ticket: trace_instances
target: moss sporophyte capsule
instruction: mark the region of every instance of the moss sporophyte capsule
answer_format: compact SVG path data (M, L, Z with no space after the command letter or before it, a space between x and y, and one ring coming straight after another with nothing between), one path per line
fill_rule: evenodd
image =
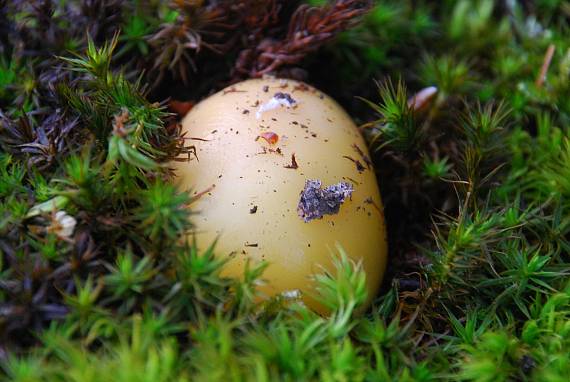
M332 253L339 244L354 261L361 262L366 275L369 300L377 293L385 269L387 252L386 233L382 204L376 178L365 142L351 118L335 101L317 90L300 82L270 78L250 80L236 84L209 97L195 106L183 119L183 131L187 137L193 137L198 160L173 163L180 187L196 194L208 189L191 206L198 214L193 216L195 238L199 248L205 249L217 239L216 254L232 257L225 269L226 276L241 277L246 260L270 262L263 278L267 281L260 289L267 295L301 293L304 302L319 312L324 312L323 308L309 296L313 287L312 275L326 269L332 270Z

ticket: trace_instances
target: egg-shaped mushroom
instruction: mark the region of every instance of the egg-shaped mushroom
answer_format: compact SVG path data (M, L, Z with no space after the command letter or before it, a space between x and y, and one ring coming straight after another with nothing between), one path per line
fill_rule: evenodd
M267 282L260 288L267 296L294 291L302 292L304 302L321 313L325 310L310 297L314 287L311 275L322 271L322 267L332 271L332 258L336 245L340 245L354 261L361 261L366 274L369 299L377 292L385 269L387 253L386 231L382 204L375 174L363 137L347 113L331 98L312 87L298 81L269 78L249 80L233 85L201 101L187 114L182 123L184 136L196 148L196 160L173 162L179 186L199 196L192 205L194 229L193 234L199 249L205 249L217 239L216 254L231 257L224 271L227 276L241 277L247 259L254 261L266 260L269 264L263 277Z

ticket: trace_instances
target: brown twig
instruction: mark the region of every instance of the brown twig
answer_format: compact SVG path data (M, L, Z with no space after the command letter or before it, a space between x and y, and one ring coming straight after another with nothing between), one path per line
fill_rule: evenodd
M554 44L550 44L546 52L541 69L537 78L535 82L535 84L538 88L542 87L546 79L546 76L552 60L553 56L555 52L555 46Z
M216 186L217 185L213 184L211 186L202 191L197 193L198 194L193 195L191 201L190 199L189 205L190 205L198 200L205 195L212 191Z

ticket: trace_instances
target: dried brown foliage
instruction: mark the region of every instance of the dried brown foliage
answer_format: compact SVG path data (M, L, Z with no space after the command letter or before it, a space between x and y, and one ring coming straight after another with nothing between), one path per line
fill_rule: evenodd
M170 6L180 13L174 24L167 23L161 26L158 32L150 37L148 41L154 48L157 53L154 63L153 69L160 71L159 80L163 77L165 70L173 71L175 76L180 78L187 84L189 70L196 70L194 55L198 53L203 49L209 50L219 54L225 53L235 42L235 37L230 37L229 32L237 27L231 20L231 1L222 1L218 3L208 4L203 0L174 0Z
M73 146L71 145L71 141L77 140L77 135L76 129L78 121L67 117L58 109L50 114L44 113L29 113L19 118L15 121L6 116L0 110L0 148L5 150L14 154L26 156L28 166L44 170L54 164L58 155L65 156ZM34 122L35 117L43 120L39 124Z
M300 5L290 19L286 36L280 40L267 35L240 52L235 68L238 75L249 77L259 77L265 74L273 73L285 66L297 65L308 54L316 50L333 38L339 33L355 25L359 19L370 7L370 1L354 0L336 0L333 5L322 7L312 7L306 4Z
M156 83L162 80L167 70L188 85L191 72L201 69L197 61L203 58L211 65L211 55L229 57L236 61L232 68L226 68L232 72L233 80L250 77L259 77L265 74L274 73L285 67L293 67L301 62L306 55L314 51L343 31L355 25L372 4L369 0L336 0L332 4L321 7L314 7L294 1L280 0L223 0L217 1L195 0L172 0L171 7L180 13L174 23L162 25L161 29L148 40L155 50L155 59L152 69L158 72Z

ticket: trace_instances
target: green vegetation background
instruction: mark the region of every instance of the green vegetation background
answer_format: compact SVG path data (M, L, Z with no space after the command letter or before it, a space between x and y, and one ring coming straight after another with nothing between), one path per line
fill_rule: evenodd
M339 24L324 36L325 17L312 18L300 1L258 0L229 1L0 0L0 379L15 381L170 381L174 380L343 381L570 381L570 2L557 0L377 1L366 13L367 1L310 1ZM277 298L262 304L253 302L266 264L250 264L241 281L219 277L225 261L214 256L215 246L203 254L179 240L191 227L190 196L170 186L166 162L176 156L193 157L192 149L179 137L176 112L233 80L259 74L269 66L262 54L269 44L282 50L276 73L305 79L339 100L360 124L369 142L382 191L390 237L390 268L381 292L364 315L355 313L365 299L364 272L338 249L336 274L317 275L319 298L333 310L329 318L318 316L293 299ZM424 102L408 105L408 98L432 85L438 92ZM286 30L301 31L311 38L301 44Z

